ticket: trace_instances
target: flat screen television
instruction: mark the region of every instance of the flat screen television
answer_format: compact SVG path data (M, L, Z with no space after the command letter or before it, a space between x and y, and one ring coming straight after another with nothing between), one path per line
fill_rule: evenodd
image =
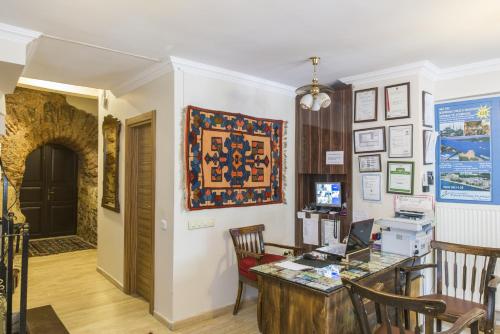
M341 207L342 205L341 186L341 182L318 182L315 184L316 206L319 207L330 207L334 208Z

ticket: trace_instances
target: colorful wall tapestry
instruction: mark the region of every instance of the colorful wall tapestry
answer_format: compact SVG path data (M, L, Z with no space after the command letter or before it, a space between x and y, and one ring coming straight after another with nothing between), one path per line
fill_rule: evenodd
M283 171L283 151L284 121L264 119L238 114L208 110L188 105L186 119L186 136L185 140L187 199L187 208L191 210L283 203L282 175Z

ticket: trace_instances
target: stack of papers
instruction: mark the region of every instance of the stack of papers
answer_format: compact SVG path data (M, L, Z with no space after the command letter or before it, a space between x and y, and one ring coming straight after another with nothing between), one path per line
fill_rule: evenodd
M282 261L284 262L279 262L274 265L276 266L285 269L296 271L302 271L310 269L313 267L300 264L290 261Z

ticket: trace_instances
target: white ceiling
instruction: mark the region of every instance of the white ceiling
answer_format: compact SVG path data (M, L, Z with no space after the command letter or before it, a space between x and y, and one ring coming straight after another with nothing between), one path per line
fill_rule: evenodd
M57 0L32 1L24 0L0 0L0 22L39 31L46 35L100 46L146 57L154 60L124 55L87 46L43 37L24 75L36 78L101 88L108 88L150 65L171 55L225 68L295 86L307 83L310 79L310 66L304 60L313 55L321 55L320 81L331 82L343 77L427 59L441 68L500 57L500 0L473 1L469 0L371 0L265 0L151 0L143 1L121 0L91 0L79 1Z

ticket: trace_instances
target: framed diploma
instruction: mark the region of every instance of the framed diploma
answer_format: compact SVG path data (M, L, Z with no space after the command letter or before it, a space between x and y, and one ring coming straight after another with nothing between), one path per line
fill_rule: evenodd
M385 96L385 119L390 120L406 118L410 118L410 82L406 83L389 86L384 87Z
M367 89L355 91L354 106L354 122L357 123L375 121L377 120L378 91L376 87Z
M423 126L433 128L434 126L434 99L433 95L427 92L423 91L422 94L423 117Z
M387 193L402 194L413 195L414 187L414 162L393 161L389 161L387 164Z
M361 179L362 189L362 196L363 200L368 201L381 201L381 174L364 174Z
M430 130L424 130L423 133L423 157L424 165L429 165L434 163L435 161L435 153L436 137L434 131Z
M389 158L411 158L413 155L413 125L409 124L410 125L390 126L389 129Z
M355 130L353 131L354 141L354 150L356 154L361 153L382 152L386 151L385 127L374 127L376 128L371 128Z
M381 172L381 155L379 154L375 154L373 155L368 155L360 156L358 157L359 161L359 172L361 173L374 172Z

